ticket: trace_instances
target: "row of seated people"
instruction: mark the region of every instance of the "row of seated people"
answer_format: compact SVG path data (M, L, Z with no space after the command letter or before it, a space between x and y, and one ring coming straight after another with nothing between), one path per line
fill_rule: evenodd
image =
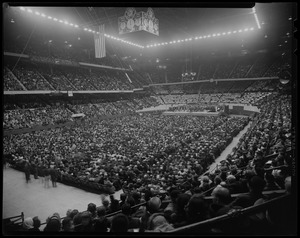
M73 121L72 117L71 117L73 113L83 113L87 116L91 118L99 116L112 115L131 113L137 110L145 108L152 106L157 106L157 102L152 98L144 98L142 99L133 99L132 101L126 100L116 102L104 103L97 102L97 100L92 103L86 104L67 104L59 106L47 106L43 104L35 103L27 103L21 106L22 109L16 105L16 107L11 110L5 110L4 112L3 129L12 129L31 128L35 126L47 125L51 125L59 123L63 123L69 121Z
M124 72L121 72L113 70L89 71L90 70L76 67L71 68L66 66L61 68L55 67L51 69L42 65L34 65L30 63L24 63L24 62L15 67L12 65L8 67L5 67L4 76L4 89L9 91L13 90L60 90L58 91L67 90L109 90L130 90L141 86L137 86L137 77L132 73L128 73L129 77L131 77L131 83L128 79Z
M203 94L197 95L199 94L181 95L168 95L157 97L156 96L157 100L160 100L160 103L165 104L190 104L205 103L203 104L212 103L231 103L248 104L255 105L257 101L258 101L267 96L271 94L271 92L254 92L252 93L245 93L241 95L240 93L236 94L226 93L222 94L218 93L214 94Z
M193 77L192 81L200 80L221 79L249 78L276 77L284 64L284 63L280 58L276 57L271 58L266 56L260 56L260 55L253 59L249 59L237 58L232 60L228 59L222 61L218 60L211 62L201 62L195 63L198 68L193 70L198 73ZM165 75L159 72L160 71L155 71L150 73L152 80L156 83L166 83ZM173 64L169 76L169 82L178 82L182 81L181 74L183 72L178 72L178 77L173 73L178 71Z
M46 107L31 109L27 109L7 110L4 112L3 129L12 129L31 128L37 126L53 125L60 123L64 123L71 120L72 112L63 106L46 106Z
M197 230L197 234L240 235L283 235L294 234L296 230L295 212L293 212L291 176L289 172L278 175L269 171L258 172L254 168L241 171L235 169L227 170L223 167L217 176L212 180L208 177L196 178L192 181L193 186L185 185L180 188L172 187L163 193L157 193L147 189L140 192L136 190L120 194L120 200L116 200L112 194L109 199L102 196L102 204L88 203L86 211L80 211L75 208L69 208L64 215L49 210L50 215L44 224L38 217L26 217L21 227L4 231L15 234L19 232L38 233L55 233L66 234L70 232L85 232L91 234L95 233L116 232L133 232L144 233L171 232L196 223L219 217L226 214L231 214L232 218L223 223L212 223L205 227ZM279 196L276 191L280 189L285 190L284 194L289 198L282 200L278 203L256 212L250 215L240 216L239 210L263 204ZM211 192L211 197L207 197L207 192ZM236 197L236 191L242 191ZM235 213L236 219L233 218ZM267 193L264 191L272 191Z
M218 110L216 105L212 105L194 104L188 104L190 105L185 105L175 106L168 109L168 111L179 112L177 111L194 112L205 112L203 111L216 112Z
M280 84L280 80L274 80L268 79L270 80L257 80L235 81L216 81L212 83L210 82L206 82L194 84L188 84L178 85L176 88L172 85L160 85L152 86L151 89L156 95L175 94L181 94L184 92L190 94L196 94L200 93L200 94L231 93L253 92L262 91L270 91L272 92L278 90ZM177 89L181 87L181 91Z
M157 189L163 189L175 183L177 179L185 180L195 175L200 175L226 147L238 133L248 122L248 118L228 118L207 117L199 118L146 115L127 116L98 121L91 121L79 126L75 125L67 128L59 128L16 135L11 135L4 138L4 154L16 155L13 159L15 165L20 164L27 160L34 165L49 167L52 161L56 164L57 168L62 175L81 183L83 187L91 181L97 182L106 180L115 185L119 183L121 187L129 189L135 187L141 189L145 186L151 186ZM82 159L78 158L79 153L83 154ZM53 155L54 150L60 155ZM47 142L43 138L48 138Z

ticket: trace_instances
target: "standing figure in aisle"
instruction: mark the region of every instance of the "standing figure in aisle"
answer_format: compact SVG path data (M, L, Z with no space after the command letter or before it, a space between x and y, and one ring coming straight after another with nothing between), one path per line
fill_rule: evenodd
M49 168L46 167L44 171L45 178L45 182L44 186L45 188L49 188L50 173Z
M58 172L56 168L56 166L52 167L54 168L51 168L49 172L50 172L50 173L52 184L53 187L57 187L57 184L56 184L58 176Z
M25 162L24 169L26 181L27 184L30 180L30 165L28 161L26 160Z

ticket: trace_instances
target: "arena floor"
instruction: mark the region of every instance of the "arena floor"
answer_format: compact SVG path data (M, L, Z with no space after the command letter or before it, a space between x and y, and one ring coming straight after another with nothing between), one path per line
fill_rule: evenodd
M50 181L50 188L44 188L44 184L38 179L34 179L31 174L31 182L27 184L25 180L25 174L9 167L3 170L3 191L2 218L6 218L19 215L23 212L25 217L31 217L38 216L42 223L45 222L47 217L57 211L63 218L65 216L68 209L78 209L79 211L83 211L87 209L87 205L91 202L96 204L98 206L102 205L102 203L100 195L87 192L80 189L69 186L59 183L57 183L57 187L53 188ZM119 199L120 195L123 191L121 190L114 194L115 198Z

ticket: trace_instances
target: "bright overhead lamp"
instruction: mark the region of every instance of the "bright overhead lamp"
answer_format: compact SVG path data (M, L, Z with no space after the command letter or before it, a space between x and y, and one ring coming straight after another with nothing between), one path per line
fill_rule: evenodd
M205 36L207 35L203 36L204 40L207 36Z
M61 23L63 23L63 21L61 20L58 21Z
M207 38L210 38L211 36L212 35L207 35Z
M46 17L46 15L45 14L41 14L42 17Z
M28 9L26 10L30 13L34 12L30 9Z
M24 7L20 7L20 10L25 11L26 9Z
M234 32L233 30L233 33L237 33L236 29Z
M244 30L245 32L248 31L248 28L245 28Z
M217 36L215 35L217 34L212 34L213 37Z
M226 35L225 31L224 33L223 31L222 35Z
M78 25L74 25L75 29L76 28L80 27Z
M36 11L35 13L36 15L40 15L40 13Z
M189 41L193 40L191 39L193 38L189 38Z
M90 32L92 32L92 30L90 29L87 30Z
M69 24L66 20L64 23L65 24Z
M85 28L83 29L86 31L89 29Z
M238 29L238 32L242 32L241 28L239 31Z
M222 34L218 33L217 32L217 36L220 36Z
M58 19L57 18L53 18L54 21L58 21Z
M149 48L148 44L146 47L147 48Z
M52 19L52 17L50 16L48 16L48 19Z
M231 34L230 30L228 33L227 31L227 34Z
M252 28L251 26L250 30L254 30L253 26Z
M73 24L71 23L68 25L73 26Z
M200 36L199 39L202 39L204 37Z

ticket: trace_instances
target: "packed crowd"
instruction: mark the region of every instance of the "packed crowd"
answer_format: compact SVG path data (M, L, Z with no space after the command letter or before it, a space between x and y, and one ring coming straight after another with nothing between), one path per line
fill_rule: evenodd
M225 93L221 94L222 93L204 94L193 94L185 95L187 94L179 95L172 95L156 96L157 101L161 103L162 104L196 104L200 103L204 105L211 104L218 105L216 104L230 103L234 103L247 104L256 105L256 102L267 96L271 94L271 92L248 92L243 94L239 93L233 94L229 93Z
M135 187L141 189L146 186L150 186L154 188L164 189L180 176L183 181L194 174L200 175L214 160L231 141L234 136L249 122L247 118L228 118L207 117L201 118L179 117L157 117L153 115L136 115L113 118L99 122L95 121L88 121L79 127L75 126L68 128L60 128L19 135L12 135L4 138L4 153L14 155L14 164L22 164L26 159L32 164L41 164L49 168L51 161L54 162L56 157L52 153L57 152L61 158L57 165L57 169L64 175L89 181L107 179L113 183L120 181L124 189ZM78 154L83 154L84 158L78 159ZM19 161L20 156L24 157ZM48 138L47 142L43 138ZM156 180L161 177L161 181Z
M21 62L17 67L9 66L7 67L14 72L5 70L4 79L5 90L20 90L24 87L28 90L131 90L134 88L140 88L146 81L142 76L135 72L126 72L130 79L129 81L124 72L113 70L95 70L91 71L77 67L61 66L49 65L49 67L45 67L45 64L36 65L32 62ZM260 85L255 86L256 82L251 85L251 80L244 82L217 82L220 84L203 83L199 89L203 93L212 93L216 91L223 92L237 92L245 90L250 91L252 86L259 89ZM249 65L238 65L228 78L244 78L248 71L251 72L251 71L257 67L254 67L249 71ZM156 93L165 94L170 92L175 93L180 93L184 91L181 87L171 86L168 88L162 89L158 87L155 88ZM274 65L272 65L268 71L264 70L265 74L259 77L276 76L280 68L280 60ZM215 69L215 73L207 78L204 73L200 78L211 79L215 78L213 75L218 75ZM156 82L152 74L152 81L156 83L165 83L165 81ZM255 72L250 75L257 75ZM250 89L246 87L250 85ZM263 85L263 82L259 81Z
M47 106L40 108L23 109L11 110L7 110L4 112L3 129L11 129L32 128L38 126L52 125L60 123L64 123L71 120L72 112L63 106Z
M100 103L96 101L94 103L84 104L65 104L57 106L55 105L46 105L35 103L27 103L26 108L21 109L18 107L12 110L8 109L4 111L4 115L3 126L4 129L11 129L32 128L36 126L47 125L51 125L68 122L73 120L71 116L75 113L82 113L90 118L94 118L100 116L134 113L137 110L149 107L158 105L154 98L146 98L118 101L116 102Z
M81 181L87 180L123 188L126 194L121 195L121 201L103 201L100 207L89 203L87 210L80 212L74 208L67 211L66 217L62 219L59 214L50 215L43 232L59 231L86 232L128 232L132 231L147 232L163 232L225 214L230 211L260 204L273 198L274 194L267 196L261 192L271 190L286 189L287 193L291 193L291 140L291 96L272 94L257 102L262 112L254 117L249 128L231 154L213 171L202 177L206 169L230 142L234 133L238 133L249 121L244 118L223 118L211 117L199 118L183 117L131 116L98 123L89 122L86 126L53 130L13 136L4 138L4 152L13 154L11 165L18 162L21 156L31 164L57 169L62 177L70 176ZM291 202L285 201L278 207L269 207L266 212L259 213L239 220L238 227L235 222L224 225L213 225L201 233L235 234L286 234L294 231ZM39 229L39 223L36 218L25 218L24 229ZM213 199L210 203L199 194L212 195ZM74 157L80 152L86 152L86 159ZM249 192L248 196L243 194L232 199L231 194ZM121 209L121 213L110 217L105 215ZM171 200L166 207L162 207L163 198ZM131 207L145 201L146 205L131 209ZM49 138L49 143L42 139ZM270 159L266 155L273 155ZM30 147L27 141L31 141Z
M15 68L13 64L5 66L4 79L5 90L9 91L14 90L69 90L75 91L80 90L130 90L141 87L140 76L133 72L126 72L131 81L127 77L123 71L111 70L90 70L78 67L60 66L40 64L38 65L32 62L25 62L21 61Z
M245 80L241 81L224 81L206 82L190 84L184 84L180 86L183 88L184 93L191 94L206 94L227 93L234 93L251 92L255 92L259 91L262 92L266 92L270 91L272 92L277 90L280 84L279 80ZM157 85L155 86L151 86L151 88L156 95L177 94L183 94L178 92L178 88L171 85Z

